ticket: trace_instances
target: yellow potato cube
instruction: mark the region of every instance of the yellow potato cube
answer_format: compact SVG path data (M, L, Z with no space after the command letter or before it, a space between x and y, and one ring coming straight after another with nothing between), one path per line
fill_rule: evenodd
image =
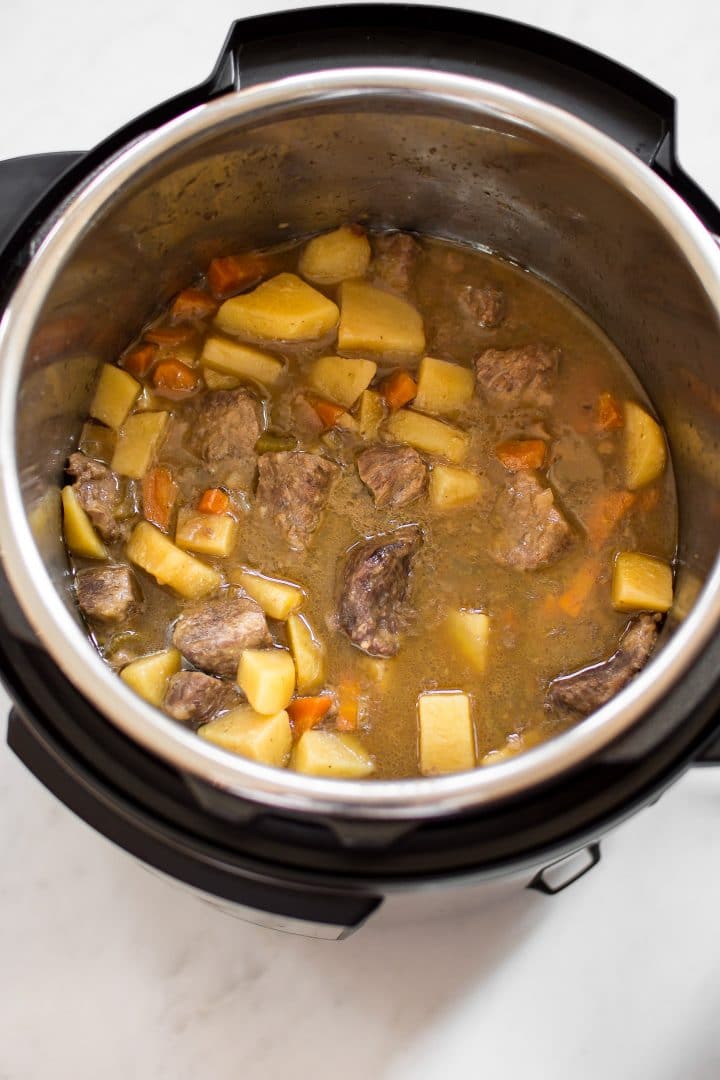
M222 304L216 316L216 325L227 333L264 341L293 341L312 340L322 337L336 326L339 314L337 305L292 273L282 273L261 284L251 292L233 297Z
M242 652L238 668L237 679L238 684L245 694L251 706L261 715L271 715L281 711L289 704L295 690L296 674L292 657L286 649L247 649Z
M350 735L318 730L308 730L300 737L293 753L291 765L294 770L308 775L347 779L362 779L372 774L374 770L373 760L356 737Z
M227 514L207 514L183 507L178 514L175 541L178 547L200 554L218 557L227 557L232 553L236 545L239 527L237 521Z
M631 490L636 490L652 482L662 474L666 463L666 452L665 437L658 423L643 409L633 402L627 401L624 406L625 428L625 462L627 487Z
M180 670L182 656L176 648L170 649L140 658L126 665L120 673L121 679L142 698L157 707L161 706L164 698L169 678Z
M255 600L269 617L283 622L301 606L305 598L305 593L300 586L283 580L272 578L254 571L241 569L230 571L230 581L241 586L249 596Z
M348 408L352 406L360 395L368 386L376 374L377 366L374 361L363 359L349 359L338 356L326 356L318 359L311 366L308 377L310 385L323 396L331 399Z
M380 394L372 390L365 390L360 397L358 420L359 424L359 434L365 441L376 438L379 427L385 416L385 407L383 399Z
M324 684L326 661L324 648L314 635L309 623L299 614L290 614L286 624L289 644L295 663L297 674L297 687L300 694L313 693Z
M418 710L420 737L420 770L423 775L433 775L473 769L476 763L474 732L470 714L470 705L467 695L458 691L444 692L421 693L418 699Z
M623 612L641 611L667 612L673 604L673 579L672 570L669 564L652 556L636 552L619 552L616 557L613 570L612 589L612 603L615 610Z
M343 226L337 229L309 240L304 249L299 262L299 270L302 275L312 281L322 285L330 285L337 284L348 278L362 277L367 271L371 256L371 248L367 237L363 231L347 226Z
M73 485L63 487L62 494L63 522L64 536L67 547L73 554L93 559L106 559L108 555L106 548L84 509L79 502Z
M286 765L292 745L292 731L287 711L281 710L272 715L261 715L246 705L242 705L200 727L197 732L200 737L230 751L267 765L281 767Z
M456 464L461 464L465 459L470 449L470 436L460 429L449 424L409 409L400 409L389 417L383 429L394 441L407 443L422 452L446 458Z
M446 622L447 632L454 646L463 659L476 671L482 673L486 667L490 627L490 620L487 614L479 611L461 610L456 609L449 613Z
M425 339L422 318L418 310L405 300L361 281L345 281L340 289L341 311L338 335L338 347L343 351L389 354L418 355L425 349Z
M126 554L130 560L155 578L160 585L167 585L180 595L189 599L197 599L207 595L219 587L222 580L221 575L214 569L176 546L164 533L148 522L142 521L135 527L126 548Z
M167 412L144 412L131 415L120 430L111 465L112 470L118 474L141 480L153 461L154 457L164 435L169 415Z
M474 375L470 370L457 364L425 356L420 363L418 375L418 389L414 402L415 407L422 411L444 415L453 413L464 407L472 398L474 391Z
M89 415L115 429L121 426L141 390L141 384L127 372L111 364L105 364L102 368L93 398L89 408Z
M268 386L275 384L285 370L282 361L252 346L231 341L217 337L208 337L203 348L201 360L206 369L229 376L253 380Z
M431 469L429 487L430 502L436 509L443 510L469 505L478 501L485 492L487 485L484 478L473 472L463 469L440 465L436 465Z

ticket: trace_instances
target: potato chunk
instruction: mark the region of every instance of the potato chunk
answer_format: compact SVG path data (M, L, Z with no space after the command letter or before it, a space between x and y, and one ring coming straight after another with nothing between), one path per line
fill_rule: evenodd
M141 390L141 384L125 371L111 364L105 364L102 368L93 398L89 408L89 415L115 429L121 426Z
M415 407L422 411L444 415L453 413L464 407L472 397L474 392L474 375L469 369L454 363L425 356L420 363L418 375L418 389L414 401Z
M182 658L180 652L174 648L140 658L126 665L120 673L120 678L141 697L156 707L161 707L169 678L180 670Z
M490 627L490 618L485 612L456 609L450 612L447 618L446 625L448 634L454 646L465 661L476 671L482 673L486 667Z
M238 668L237 683L246 695L251 706L262 715L272 715L286 708L292 697L295 689L296 677L295 667L292 657L286 649L247 649L242 652Z
M321 687L325 678L325 651L321 643L316 639L308 622L301 615L291 614L287 621L287 634L297 673L297 687L300 694L312 693Z
M615 610L623 612L642 611L667 612L672 605L673 597L673 581L672 570L669 564L652 556L635 552L619 552L615 560L612 583L612 603Z
M215 319L216 325L227 333L264 341L297 341L318 339L329 332L337 323L339 314L337 306L294 274L282 273L257 286L252 292L233 297L222 304Z
M244 379L250 379L267 386L274 385L285 370L282 361L252 346L217 337L208 337L205 342L200 360L206 369L228 376Z
M228 557L233 551L237 542L238 530L238 522L227 514L208 514L185 508L179 511L175 537L175 542L179 548L201 554L218 557Z
M127 545L126 552L129 559L143 570L155 577L160 585L167 585L180 595L189 599L201 598L218 588L222 579L216 570L177 547L164 533L148 522L142 521L135 528Z
M483 477L468 470L435 464L430 475L429 493L431 503L436 509L443 510L469 505L478 501L485 492L487 485Z
M347 408L351 407L371 382L377 371L377 366L374 361L362 359L349 359L337 356L324 356L315 361L310 368L309 377L310 386L322 395L335 401Z
M361 396L358 415L359 433L364 440L376 439L379 427L385 416L385 408L383 400L380 394L373 390L364 390Z
M255 600L269 617L283 622L301 606L305 598L304 590L298 585L264 575L255 571L241 569L230 571L230 581L241 586L250 597Z
M299 262L299 270L302 275L312 281L322 285L331 285L339 283L346 279L364 276L368 268L371 256L370 244L363 230L346 226L342 227L309 240L304 249Z
M656 421L643 409L633 402L627 401L624 406L625 420L625 463L627 487L631 490L636 490L652 482L662 474L666 463L666 451L665 440L662 430Z
M446 458L456 464L462 463L467 455L470 445L470 436L459 428L409 409L402 409L391 415L385 424L384 430L393 440L406 443L422 452Z
M283 709L271 715L261 715L247 705L241 705L226 714L203 725L196 731L199 736L223 748L261 763L277 767L286 766L292 745L292 730L287 712Z
M469 700L466 694L457 691L445 692L421 693L418 699L418 711L420 735L420 770L423 775L433 775L473 769L476 763L474 732L470 714Z
M118 474L141 480L152 463L165 431L169 415L167 412L144 412L131 415L120 430L111 465L112 470Z
M365 351L376 354L392 354L415 355L420 354L426 346L422 318L419 312L404 299L360 281L345 281L341 287L341 311L338 335L338 347L343 351Z
M349 779L360 779L371 775L374 770L374 764L370 756L356 737L351 735L317 730L308 730L300 737L293 753L291 765L295 770L309 775Z
M84 509L78 500L73 485L66 485L62 491L63 526L65 542L68 548L73 554L93 559L106 559L108 555L106 548Z

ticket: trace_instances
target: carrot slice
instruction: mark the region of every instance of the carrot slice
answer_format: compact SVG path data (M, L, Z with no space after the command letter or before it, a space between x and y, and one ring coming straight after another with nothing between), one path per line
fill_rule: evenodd
M173 303L171 310L171 316L175 322L185 322L212 316L216 312L218 305L214 297L207 291L194 288L187 288L178 294Z
M151 343L145 343L133 349L122 358L122 365L128 373L139 379L144 377L151 369L155 360L157 352L157 346Z
M380 386L380 391L389 408L394 412L414 399L417 394L417 384L408 371L404 369L399 369L391 374Z
M592 559L581 566L575 574L566 588L556 599L557 605L561 611L575 619L579 616L598 580L602 567L600 560Z
M228 494L220 488L212 488L206 490L201 497L198 503L198 509L201 513L205 513L221 515L226 513L230 504L230 500Z
M183 326L166 326L152 327L144 332L144 339L161 346L170 347L185 343L195 334L195 328L189 325Z
M312 406L325 427L330 428L334 427L340 418L345 414L346 410L340 406L327 400L318 398L311 401Z
M345 679L340 684L338 690L338 714L336 720L336 726L337 730L345 732L353 731L357 728L359 717L360 684L355 680Z
M196 390L199 384L198 376L193 370L181 361L175 358L169 358L158 363L153 373L153 387L161 394L171 397L181 397Z
M585 521L586 529L591 549L597 551L605 544L624 515L635 502L636 498L634 493L626 491L612 491L605 492L598 496Z
M539 439L531 439L527 440L508 440L497 445L495 449L495 454L507 470L514 472L527 469L541 469L544 463L546 450L546 445L544 441Z
M622 427L624 422L622 406L612 394L608 392L604 392L600 394L598 401L596 427L602 431L609 431L618 429Z
M169 529L172 513L178 494L178 488L174 481L170 470L164 467L155 467L146 473L142 480L142 496L143 514L146 519L165 531Z
M214 297L221 299L259 282L268 271L269 267L268 260L262 256L254 255L246 255L234 256L230 255L213 259L210 263L207 275L207 280Z
M292 725L295 736L298 737L306 731L311 729L324 717L331 707L332 699L329 695L311 697L303 697L297 698L290 702L286 709Z

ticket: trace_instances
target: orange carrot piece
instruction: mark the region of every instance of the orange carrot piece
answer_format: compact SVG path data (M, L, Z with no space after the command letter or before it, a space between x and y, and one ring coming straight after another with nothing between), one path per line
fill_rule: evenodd
M336 730L344 732L354 731L357 727L359 716L360 685L356 680L346 679L340 683L338 690L338 712L336 720Z
M346 410L340 406L327 400L326 399L312 399L311 403L315 411L326 429L334 427L341 416L345 414Z
M198 510L203 513L222 515L226 513L230 504L230 500L228 494L220 488L212 488L206 490L201 497L198 503Z
M153 386L158 393L170 397L181 397L196 390L199 384L199 379L195 372L181 361L175 358L168 358L157 365L153 373Z
M171 309L171 316L175 322L183 322L206 318L215 314L218 306L217 302L213 296L205 290L193 288L187 288L176 296Z
M415 398L418 389L417 384L408 371L400 368L385 379L380 387L380 391L389 408L395 411L407 404Z
M546 445L544 441L539 439L530 439L526 440L508 440L499 444L495 448L495 454L507 470L514 472L527 469L541 469L544 463L546 450Z
M624 423L623 412L620 402L609 392L604 392L600 394L598 401L596 426L599 431L607 431L616 430L622 427Z
M648 514L656 508L660 499L660 489L657 485L646 487L639 492L637 500L637 509L642 514Z
M147 472L142 480L142 496L143 514L146 519L165 531L169 529L172 513L178 494L178 488L174 481L170 470L164 467L156 467Z
M194 336L195 332L195 328L189 325L183 326L164 326L152 327L146 330L143 335L145 340L161 346L170 347L176 346L184 343Z
M208 267L207 280L214 297L221 299L259 282L269 269L268 260L262 256L254 255L246 255L234 256L230 255L213 259Z
M577 571L564 591L556 599L557 607L567 615L576 619L580 614L586 602L597 582L602 566L600 560L592 559L581 566Z
M305 697L297 698L290 702L286 710L290 719L295 737L299 737L306 731L311 729L324 717L331 707L332 699L328 694L323 696Z
M589 543L592 550L597 551L605 544L624 515L628 511L635 501L636 497L634 493L623 490L606 492L599 495L594 505L589 512L585 522Z
M157 352L157 346L151 343L145 343L136 347L126 354L122 359L122 365L127 372L139 380L147 375L154 363Z

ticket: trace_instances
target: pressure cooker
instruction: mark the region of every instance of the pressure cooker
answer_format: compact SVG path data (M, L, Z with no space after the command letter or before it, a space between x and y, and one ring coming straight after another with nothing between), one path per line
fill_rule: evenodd
M603 833L659 796L688 766L719 760L720 652L720 249L720 212L675 159L675 101L659 88L594 52L528 26L458 10L406 5L352 5L286 12L235 22L209 80L143 114L90 152L29 157L0 163L0 621L0 670L14 704L8 722L8 744L40 781L94 828L158 871L245 918L298 932L339 938L402 898L473 897L495 879L554 894L598 862ZM444 777L370 782L333 781L265 767L205 742L135 696L99 658L77 614L61 535L58 494L65 462L76 442L99 364L114 358L152 314L216 255L302 237L357 219L481 246L531 269L565 292L601 326L630 361L667 428L681 508L675 603L655 658L616 698L576 727L501 765Z

